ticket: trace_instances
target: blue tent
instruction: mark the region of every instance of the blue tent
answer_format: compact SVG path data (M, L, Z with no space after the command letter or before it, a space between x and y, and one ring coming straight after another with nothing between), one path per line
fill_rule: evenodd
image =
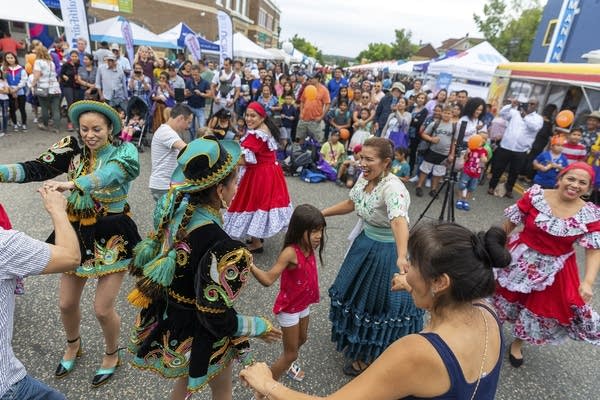
M185 37L189 34L196 34L191 28L181 21L179 24L168 30L164 32L159 35L162 39L167 41L175 45L179 48L185 48ZM199 41L201 50L211 52L219 52L219 45L211 42L197 35Z

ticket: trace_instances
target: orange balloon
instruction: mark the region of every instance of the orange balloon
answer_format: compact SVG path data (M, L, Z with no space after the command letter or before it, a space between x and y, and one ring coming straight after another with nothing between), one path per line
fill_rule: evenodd
M316 87L312 85L308 85L304 90L304 94L307 100L315 100L317 97L317 89Z
M348 129L344 128L343 128L339 130L339 135L341 140L348 140L350 137L350 133Z
M33 72L33 68L32 64L28 62L25 66L25 71L26 69L27 74L31 74Z
M36 55L34 53L30 53L25 56L26 62L32 65L33 65L36 59Z
M560 112L559 112L557 116L556 117L556 123L559 127L564 128L571 126L574 120L574 115L572 111L570 110L564 110Z
M349 99L353 99L354 97L354 92L352 88L348 88L348 97Z
M483 137L477 134L475 134L468 139L468 148L473 151L479 148L483 145Z

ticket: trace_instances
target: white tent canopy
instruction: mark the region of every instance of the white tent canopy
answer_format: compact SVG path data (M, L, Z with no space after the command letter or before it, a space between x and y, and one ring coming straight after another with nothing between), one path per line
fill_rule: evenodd
M404 63L398 65L398 64L388 66L388 69L390 73L412 74L414 65L418 65L429 62L430 61L426 60L424 61L408 61Z
M283 50L276 48L266 48L265 50L269 52L273 56L274 60L287 60L289 57L290 56L283 51Z
M259 46L253 42L241 33L238 32L233 35L233 51L234 57L244 58L259 59L266 59L271 60L275 58L270 52L263 48Z
M91 36L91 40L99 42L104 41L113 43L125 44L125 40L121 31L121 28L124 18L118 16L95 23L89 26ZM160 48L177 48L177 45L165 40L148 30L130 21L134 45L139 46L148 46Z
M0 7L0 19L4 20L47 25L56 26L64 26L63 21L53 14L48 7L44 4L42 0L20 0L9 5L9 1L5 1L2 7Z
M493 74L499 64L509 62L502 54L500 54L489 42L485 41L453 57L436 62L430 64L427 73L433 75L438 75L441 73L449 73L456 79L464 79L483 82L491 82Z

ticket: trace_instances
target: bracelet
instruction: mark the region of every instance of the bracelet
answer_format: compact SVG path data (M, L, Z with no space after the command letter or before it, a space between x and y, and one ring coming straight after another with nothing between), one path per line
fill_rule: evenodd
M272 400L271 397L270 397L274 389L280 385L279 382L275 382L271 387L266 393L264 396L265 399L268 400Z

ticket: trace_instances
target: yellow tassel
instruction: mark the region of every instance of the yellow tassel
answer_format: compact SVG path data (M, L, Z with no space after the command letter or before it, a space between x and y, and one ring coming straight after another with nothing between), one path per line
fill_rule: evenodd
M140 308L148 308L152 302L152 300L146 296L136 288L134 288L127 297L127 300L134 306Z
M81 225L85 226L89 226L94 225L97 221L96 217L94 216L90 217L85 217L80 219L80 221Z

